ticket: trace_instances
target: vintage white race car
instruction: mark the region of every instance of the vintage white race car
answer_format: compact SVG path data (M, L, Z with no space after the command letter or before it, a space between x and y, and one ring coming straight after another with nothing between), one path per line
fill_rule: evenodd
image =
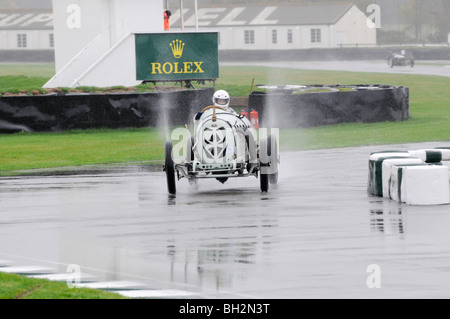
M232 177L243 177L254 176L260 179L260 188L262 192L268 192L269 184L276 184L278 179L278 168L280 160L278 145L278 134L274 134L270 130L261 128L257 131L245 116L228 112L217 106L208 106L202 110L202 115L199 120L194 120L194 135L187 135L175 144L169 139L165 144L165 163L164 168L167 179L168 194L176 194L176 179L187 178L190 184L196 184L199 179L208 178L214 178L223 183Z
M405 52L405 50L401 50L401 53L397 53L391 52L387 59L388 64L391 68L395 66L407 66L414 67L415 63L413 55L409 52Z

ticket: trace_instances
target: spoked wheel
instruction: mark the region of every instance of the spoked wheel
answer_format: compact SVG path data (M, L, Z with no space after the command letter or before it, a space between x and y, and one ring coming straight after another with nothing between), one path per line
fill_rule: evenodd
M269 188L269 174L267 173L269 169L268 168L269 163L268 148L268 140L264 138L260 140L260 171L259 175L260 179L260 188L261 192L268 192Z
M394 64L394 59L392 58L391 57L388 61L388 63L389 67L393 68Z
M194 150L193 148L195 143L195 139L194 136L190 136L187 141L187 146L186 153L187 151L186 159L186 163L188 163L188 170L192 170L192 163L194 160ZM197 179L195 178L188 178L188 181L189 185L194 186L196 189L198 186Z
M172 142L170 141L166 141L165 146L165 164L164 168L166 175L167 182L167 186L169 194L174 195L176 194L175 171L174 162L173 163L172 154Z
M187 141L187 150L186 159L188 163L192 162L194 159L194 152L193 148L195 143L195 139L194 136L190 136Z

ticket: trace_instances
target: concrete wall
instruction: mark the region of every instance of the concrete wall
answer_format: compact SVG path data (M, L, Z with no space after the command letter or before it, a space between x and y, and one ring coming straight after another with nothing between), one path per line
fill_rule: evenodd
M133 55L134 46L127 42L127 47L120 45L134 32L163 32L163 1L131 0L53 0L54 27L55 41L55 60L56 76L44 86L51 87L71 86L89 73L89 80L85 85L94 85L99 87L112 85L110 80L114 78L113 85L134 85L136 76L129 77L134 64L129 60ZM110 68L102 65L105 55L109 58L107 64ZM119 48L120 50L111 55L110 51ZM117 77L118 71L124 71L121 76ZM125 69L118 70L119 66ZM124 61L131 62L126 65Z
M53 8L55 40L56 45L55 52L55 56L56 70L58 71L72 59L100 34L107 40L103 45L103 54L130 32L163 32L163 21L162 17L163 7L163 1L129 0L53 0Z
M104 86L114 86L120 83L124 86L134 86L139 85L142 81L136 81L136 79L135 39L134 34L130 34L124 37L123 40L118 43L108 51L94 64L76 79L71 85L71 87L88 86L96 86L100 83Z

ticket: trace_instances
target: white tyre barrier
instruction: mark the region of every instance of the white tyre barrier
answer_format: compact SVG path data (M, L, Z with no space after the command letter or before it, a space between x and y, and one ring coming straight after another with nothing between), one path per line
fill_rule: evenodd
M423 165L424 163L420 158L414 158L389 158L385 159L382 163L382 196L386 198L390 198L390 187L391 169L397 169L396 166L403 165Z
M445 150L429 149L424 149L420 150L411 150L407 152L413 157L416 157L421 159L422 160L427 163L440 163L443 159L443 152L441 152Z
M450 161L450 147L437 147L433 150L437 150L442 152L442 161Z
M383 161L387 159L402 158L408 158L412 156L406 151L382 151L380 152L374 152L370 154L369 161L369 172L368 177L367 192L372 195L379 196L383 196L382 179L382 165Z
M445 147L447 148L436 148L435 150L441 151L442 155L442 159L441 164L447 167L448 167L449 171L449 181L450 179L450 147Z
M447 167L440 165L412 165L410 166L395 166L397 169L391 169L390 186L390 197L394 200L411 205L438 205L450 203L450 189L448 177L448 171Z
M450 180L450 161L443 161L441 162L443 166L447 167L449 171L448 174L449 172L449 182Z

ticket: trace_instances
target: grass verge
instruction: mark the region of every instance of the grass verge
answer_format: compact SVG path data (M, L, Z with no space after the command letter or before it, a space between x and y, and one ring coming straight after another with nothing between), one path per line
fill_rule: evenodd
M105 164L161 160L163 156L164 141L163 134L156 128L131 129L118 130L103 129L93 130L77 130L60 133L28 133L6 134L0 135L0 172L29 169L75 166L93 164Z
M81 288L69 288L66 283L60 282L55 282L43 279L36 279L20 275L3 273L0 272L0 299L128 299L116 293L93 289Z

